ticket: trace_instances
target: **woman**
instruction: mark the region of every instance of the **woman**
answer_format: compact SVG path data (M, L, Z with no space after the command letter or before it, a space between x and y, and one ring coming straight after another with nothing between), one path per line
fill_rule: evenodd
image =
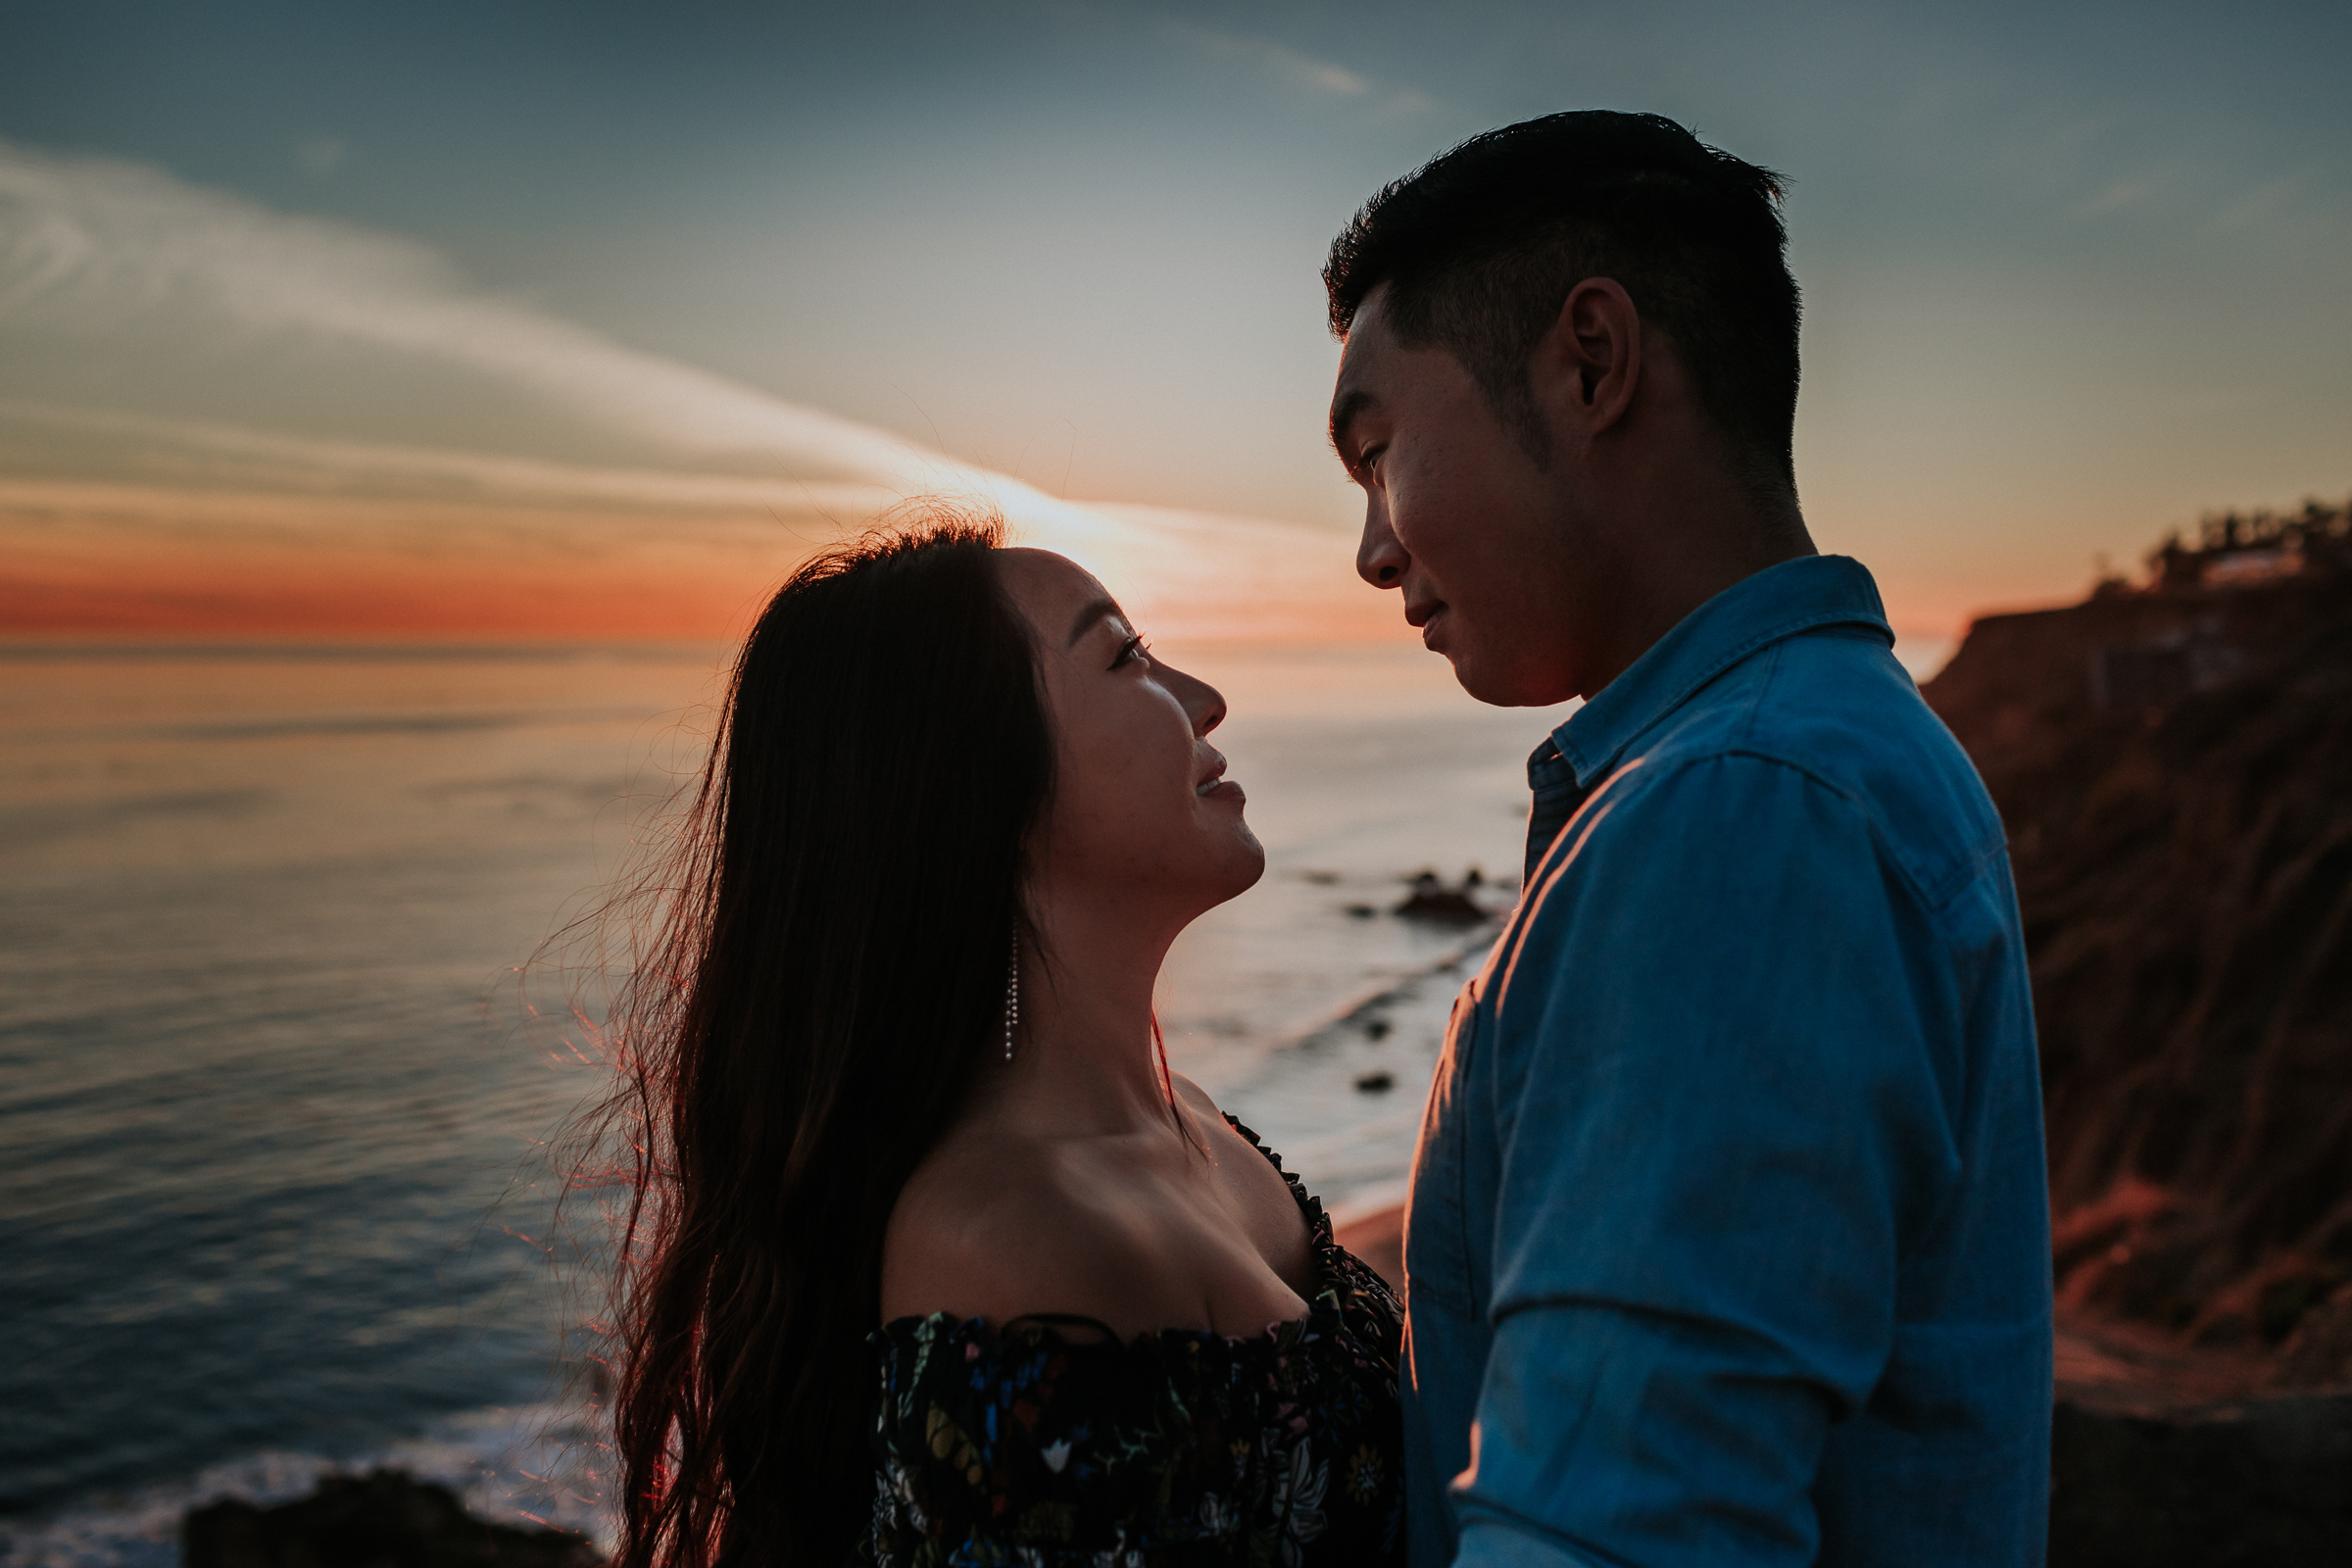
M625 1355L615 1409L628 1568L828 1564L1370 1564L1401 1559L1396 1302L1374 1274L1336 1246L1317 1202L1197 1087L1168 1073L1150 1009L1161 956L1187 922L1255 883L1264 859L1208 734L1225 712L1217 692L1156 661L1102 586L1063 557L1002 547L1000 525L950 517L819 557L777 593L741 652L661 949L624 1003L637 1181L620 1329Z

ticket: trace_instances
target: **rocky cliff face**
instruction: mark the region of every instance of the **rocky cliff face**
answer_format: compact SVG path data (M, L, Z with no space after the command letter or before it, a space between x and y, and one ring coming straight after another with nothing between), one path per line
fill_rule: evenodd
M1984 618L1925 694L1974 757L2007 822L2029 945L2043 1056L2061 1304L2154 1324L2202 1343L2278 1348L2281 1386L2314 1386L2352 1378L2352 516L2312 507L2301 518L2230 527L2204 549L2159 551L2149 587L2111 584L2072 609Z

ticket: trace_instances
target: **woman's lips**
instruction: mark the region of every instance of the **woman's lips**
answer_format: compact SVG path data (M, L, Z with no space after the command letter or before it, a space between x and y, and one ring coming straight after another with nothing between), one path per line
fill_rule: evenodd
M1196 782L1196 796L1201 800L1227 802L1239 805L1247 799L1240 785L1224 777L1229 764L1225 757L1213 748L1203 747L1203 751L1208 760L1207 771Z

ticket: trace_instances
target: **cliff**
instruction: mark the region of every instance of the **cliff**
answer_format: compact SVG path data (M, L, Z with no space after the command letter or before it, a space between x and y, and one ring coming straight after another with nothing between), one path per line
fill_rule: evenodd
M2267 1353L2273 1388L2318 1388L2352 1379L2352 547L2348 513L2310 505L2299 517L2217 520L2199 549L2167 542L2142 588L2110 581L2074 608L1983 618L1925 695L1975 758L2008 826L2030 956L2043 1059L2061 1307L2155 1327L2184 1342Z

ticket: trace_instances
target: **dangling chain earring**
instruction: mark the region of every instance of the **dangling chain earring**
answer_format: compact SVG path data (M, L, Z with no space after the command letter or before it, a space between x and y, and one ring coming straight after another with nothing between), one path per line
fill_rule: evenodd
M1012 939L1004 1018L1004 1060L1008 1063L1012 1060L1014 1032L1019 1016L1019 938L1017 929Z

